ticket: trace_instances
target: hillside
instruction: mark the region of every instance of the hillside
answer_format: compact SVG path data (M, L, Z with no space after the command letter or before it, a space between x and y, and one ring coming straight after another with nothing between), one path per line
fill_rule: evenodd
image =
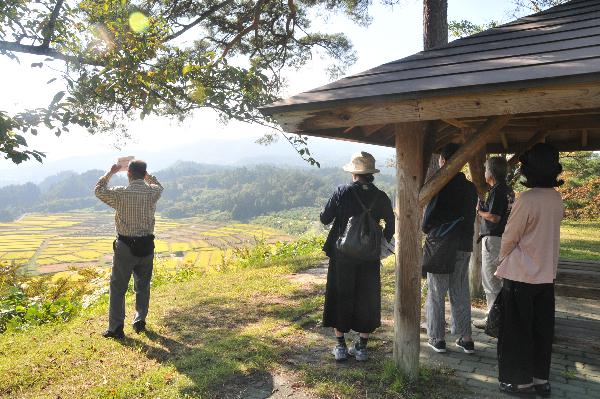
M174 218L199 217L220 221L238 220L247 221L255 217L281 211L305 207L322 207L337 185L349 182L349 175L338 168L310 169L288 168L263 165L248 167L237 167L208 165L191 162L179 162L155 174L166 188L156 210L165 217ZM105 171L91 170L82 173L64 172L47 178L39 184L12 185L0 188L0 221L11 221L28 212L57 213L78 210L109 210L106 206L94 197L93 189L98 179ZM391 195L394 178L388 175L379 175L376 183ZM121 174L111 179L111 185L126 185L125 175Z

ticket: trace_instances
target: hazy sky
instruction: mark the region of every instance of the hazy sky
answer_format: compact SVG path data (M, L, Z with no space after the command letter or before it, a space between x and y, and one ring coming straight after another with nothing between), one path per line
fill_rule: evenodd
M181 124L154 117L132 123L128 127L133 140L122 145L120 151L115 150L116 138L109 136L93 137L75 129L59 138L55 137L51 132L41 129L38 137L27 137L31 147L47 152L47 162L77 156L97 155L103 153L111 157L117 154L136 154L136 152L159 151L214 137L234 139L251 136L259 137L265 132L264 128L236 122L221 126L212 111L206 110L197 112L194 117ZM322 30L334 32L343 31L351 38L358 55L358 62L349 69L348 74L353 74L422 50L422 0L404 0L403 4L395 7L376 5L371 8L372 24L366 28L356 26L342 16L337 16L327 21L315 21L315 26L323 26ZM59 79L49 86L46 82L59 74L49 68L31 68L30 63L41 61L41 57L20 55L20 64L0 55L0 86L4 95L0 97L0 109L11 112L29 108L47 106L53 95L63 87ZM466 19L479 23L495 20L509 21L507 11L512 8L510 0L449 0L449 20ZM289 86L284 94L286 96L311 89L329 82L323 70L324 64L316 60L300 71L289 72ZM13 169L10 162L0 158L0 169ZM48 64L60 67L59 61ZM296 156L291 147L289 156Z

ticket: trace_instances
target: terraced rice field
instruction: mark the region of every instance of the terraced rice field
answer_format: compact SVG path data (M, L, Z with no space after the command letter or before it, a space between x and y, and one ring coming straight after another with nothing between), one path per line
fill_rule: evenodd
M0 224L0 260L20 262L26 266L28 271L34 273L50 273L62 271L75 267L103 266L110 264L112 256L112 243L115 236L113 214L108 213L67 213L46 215L42 214L28 214L16 222ZM276 230L260 226L241 224L230 224L226 225L206 222L198 218L177 220L171 220L157 217L155 232L157 238L155 251L158 258L176 258L199 267L208 267L220 264L225 253L233 248L251 244L259 240L265 240L268 244L290 238Z

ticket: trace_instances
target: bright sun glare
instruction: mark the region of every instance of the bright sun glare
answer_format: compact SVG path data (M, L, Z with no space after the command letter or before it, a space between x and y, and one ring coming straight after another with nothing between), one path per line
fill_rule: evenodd
M141 33L148 29L149 25L149 20L147 16L140 12L133 12L129 18L129 24L132 30L137 33Z

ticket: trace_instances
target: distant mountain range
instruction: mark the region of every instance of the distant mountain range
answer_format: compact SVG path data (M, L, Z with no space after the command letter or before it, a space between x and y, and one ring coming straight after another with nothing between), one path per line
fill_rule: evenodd
M165 189L157 206L158 212L164 216L174 218L201 216L208 220L234 220L247 221L255 217L303 208L321 208L338 185L352 181L350 175L338 166L334 168L296 167L261 164L239 166L202 164L190 161L178 161L169 167L155 172ZM80 210L106 210L110 209L94 196L94 185L106 170L93 169L80 173L65 171L47 177L38 183L11 184L0 188L0 221L11 221L26 213L56 213ZM393 197L394 175L384 174L376 178L376 184ZM109 181L111 185L127 185L126 173L120 173Z
M115 152L105 152L93 156L75 157L53 161L48 161L42 164L33 161L20 165L14 165L4 160L0 161L0 187L12 184L22 184L28 182L39 183L48 177L65 173L79 173L92 169L106 170L119 156L132 155L147 161L150 170L155 171L167 168L179 161L191 161L205 164L239 166L248 166L262 164L302 168L314 168L301 159L288 142L282 138L273 144L265 146L257 144L252 137L245 139L209 139L159 152L149 152L133 154L126 154ZM372 153L378 161L378 167L385 173L393 173L393 170L384 167L387 161L393 157L395 151L390 148L324 139L309 138L309 147L314 157L320 162L322 167L330 167L339 168L349 161L351 154L357 151L364 150Z

